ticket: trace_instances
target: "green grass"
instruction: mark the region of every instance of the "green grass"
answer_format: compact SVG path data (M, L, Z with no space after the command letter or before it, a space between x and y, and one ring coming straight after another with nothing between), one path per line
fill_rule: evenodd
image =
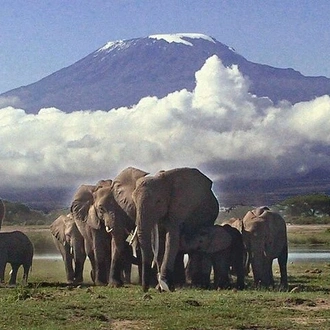
M86 277L88 284L75 288L68 286L64 283L64 268L61 261L35 260L28 287L0 288L0 304L2 308L0 315L0 329L7 329L151 329L270 329L330 329L330 265L326 263L307 264L303 263L290 263L288 267L290 290L297 287L298 292L284 292L253 289L251 276L247 278L248 288L243 291L228 290L218 291L199 290L187 288L179 289L171 293L159 293L153 288L145 295L139 285L129 285L119 289L92 286ZM278 284L278 268L274 262L274 271ZM85 273L88 275L89 264Z
M84 275L86 284L78 287L66 286L64 268L62 260L44 260L35 258L27 287L18 286L14 288L0 288L0 329L29 329L33 330L68 329L181 329L187 330L212 329L239 329L243 330L258 329L330 329L330 262L304 263L295 262L288 264L289 284L289 292L280 292L276 290L257 290L253 288L251 275L246 279L247 289L243 291L229 290L217 291L199 290L187 288L179 289L171 293L159 293L153 288L145 295L139 285L128 285L122 288L98 287L93 286L89 276L90 266L87 260ZM30 229L26 232L33 242L38 252L54 249L50 234L46 227L43 231ZM291 234L307 237L315 237L330 240L329 231L323 228L310 230L300 229ZM274 261L274 274L278 284L278 266ZM17 276L20 282L22 275L22 269ZM7 266L6 275L7 282L9 268ZM300 240L300 244L306 240Z
M299 245L310 246L315 245L326 246L330 246L330 231L329 226L308 226L302 226L301 230L300 228L291 231L289 226L288 229L288 240L289 246L295 246Z

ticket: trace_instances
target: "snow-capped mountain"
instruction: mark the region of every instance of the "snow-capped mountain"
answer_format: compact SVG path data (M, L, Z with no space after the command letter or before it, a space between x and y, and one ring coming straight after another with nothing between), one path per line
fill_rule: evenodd
M136 103L145 96L152 96L163 97L171 92L184 89L191 91L195 86L195 72L199 70L210 56L216 54L225 66L236 64L244 75L249 77L250 83L250 92L259 96L267 96L275 103L284 99L293 103L310 100L318 96L330 93L330 79L325 77L306 77L292 69L281 69L250 62L232 49L211 37L201 34L153 35L148 37L110 42L79 61L48 76L32 84L9 91L0 95L3 104L4 100L8 100L7 105L11 105L25 109L29 113L36 113L43 107L55 107L63 111L70 112L77 110L95 110L100 109L107 110L124 106L128 107Z

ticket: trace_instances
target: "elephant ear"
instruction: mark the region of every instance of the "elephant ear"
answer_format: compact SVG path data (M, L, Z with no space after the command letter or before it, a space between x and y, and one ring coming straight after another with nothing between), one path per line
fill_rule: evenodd
M132 194L136 186L137 180L149 174L150 173L132 167L128 167L121 172L113 181L112 185L113 193L115 199L118 204L126 213L131 219L135 221L136 211L135 205L132 198Z
M70 209L74 219L79 220L85 222L88 220L88 216L90 208L93 204L94 199L93 198L93 193L96 187L97 186L91 185L81 185L78 189L73 198L73 202L71 203L71 207Z
M60 215L50 226L50 231L53 236L60 242L63 244L65 244L66 240L65 228L65 224L66 216L64 215Z
M205 252L210 253L214 253L219 252L228 248L232 243L232 238L231 236L225 228L225 226L231 227L229 225L221 226L219 225L215 225L209 229L209 237L210 239L209 244Z
M69 236L69 238L71 237L76 225L73 217L71 213L70 213L65 216L63 216L64 229L64 233L66 238L67 241Z

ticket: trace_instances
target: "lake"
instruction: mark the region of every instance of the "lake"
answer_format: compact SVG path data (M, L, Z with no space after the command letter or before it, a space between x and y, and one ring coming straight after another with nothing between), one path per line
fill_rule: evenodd
M289 250L288 261L291 262L322 262L322 261L330 263L330 250L317 248L290 248ZM60 254L37 254L33 257L36 259L49 259L47 260L53 259L53 260L57 259L61 260L62 259Z

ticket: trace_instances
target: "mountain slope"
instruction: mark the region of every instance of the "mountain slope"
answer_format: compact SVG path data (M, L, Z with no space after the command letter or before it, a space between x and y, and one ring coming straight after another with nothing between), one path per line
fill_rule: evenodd
M37 113L42 107L55 107L67 112L78 110L106 110L123 106L128 107L136 103L145 96L152 96L163 97L171 92L185 88L191 91L195 86L195 72L201 68L207 58L215 54L219 57L226 66L237 64L241 72L248 77L251 83L250 92L259 96L267 96L275 102L285 99L293 103L310 100L318 96L330 93L330 79L323 77L306 77L291 69L280 69L250 62L230 48L210 37L204 35L189 34L167 35L153 36L122 41L111 42L70 66L62 69L32 84L9 91L0 95L8 100L19 99L17 104L7 104L24 108L29 113Z

